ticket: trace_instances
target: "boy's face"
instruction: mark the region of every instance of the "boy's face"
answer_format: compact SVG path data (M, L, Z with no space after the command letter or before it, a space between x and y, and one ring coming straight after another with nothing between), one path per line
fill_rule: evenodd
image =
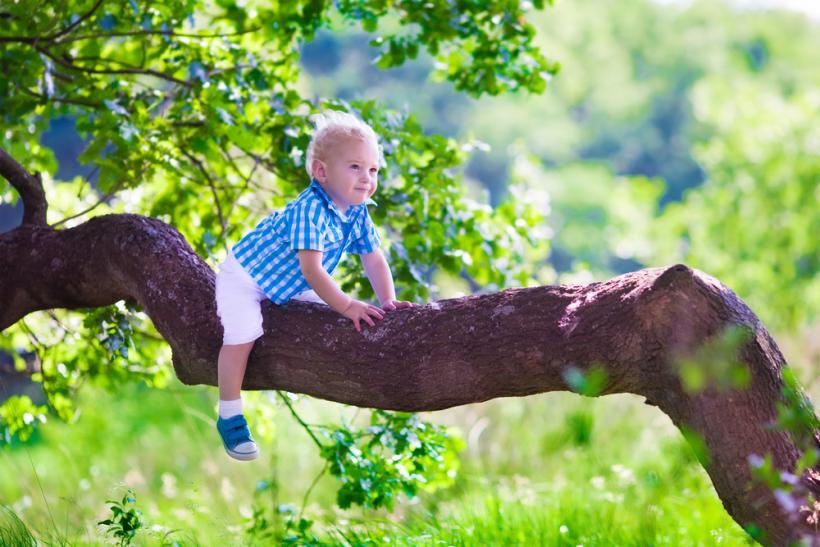
M377 186L377 179L379 167L379 154L374 144L368 140L349 137L340 139L332 144L324 160L314 159L313 174L340 210L345 213L350 206L362 204L375 193Z

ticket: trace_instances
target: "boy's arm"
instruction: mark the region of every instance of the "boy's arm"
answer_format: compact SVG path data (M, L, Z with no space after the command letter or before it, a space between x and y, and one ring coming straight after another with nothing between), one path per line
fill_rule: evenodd
M366 273L383 309L390 310L412 306L411 302L397 301L391 272L388 264L383 254L377 247L374 251L360 255Z
M301 271L310 286L324 302L328 304L333 310L352 320L357 331L360 331L360 321L363 320L372 326L376 326L371 317L379 319L383 318L381 310L376 307L354 299L345 294L322 266L322 251L306 250L297 251Z
M297 254L299 261L301 271L310 286L324 302L328 304L333 310L343 314L353 299L344 293L322 266L322 252L313 250L299 250Z
M366 274L381 305L391 301L395 300L396 296L391 272L388 264L380 249L376 248L373 252L360 254L364 269Z

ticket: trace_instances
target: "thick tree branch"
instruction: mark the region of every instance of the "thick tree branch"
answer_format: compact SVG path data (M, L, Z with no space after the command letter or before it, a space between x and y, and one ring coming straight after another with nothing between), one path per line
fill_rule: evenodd
M17 191L24 204L23 224L40 225L46 225L47 202L39 174L31 174L4 150L0 147L0 175L8 181Z
M710 454L704 465L729 514L743 526L754 524L764 530L766 544L784 545L804 535L820 540L805 516L783 508L768 488L752 481L748 456L770 454L777 469L792 471L801 453L790 434L772 427L783 387L784 356L757 317L735 294L710 276L681 265L633 272L608 281L581 286L545 286L456 299L390 312L374 327L357 334L349 321L322 305L294 302L284 306L264 305L265 335L256 342L247 370L244 389L281 389L359 406L410 411L433 410L497 398L569 389L565 374L570 366L586 371L599 366L608 378L602 394L634 393L665 412L677 426L698 433ZM158 220L134 215L101 216L67 231L24 226L0 235L0 331L35 310L105 306L124 298L138 301L172 349L176 375L185 383L216 385L216 360L223 336L214 305L214 274L174 228ZM713 386L693 393L683 388L676 363L731 326L742 326L752 337L739 349L738 358L747 365L752 379L746 388L719 389ZM820 496L820 470L816 466L801 477L803 490Z

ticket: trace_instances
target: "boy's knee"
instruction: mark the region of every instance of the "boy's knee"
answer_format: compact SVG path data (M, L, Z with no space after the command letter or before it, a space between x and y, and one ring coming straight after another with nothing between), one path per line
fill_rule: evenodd
M223 344L222 351L234 353L250 352L255 342L255 340L252 341L238 344Z

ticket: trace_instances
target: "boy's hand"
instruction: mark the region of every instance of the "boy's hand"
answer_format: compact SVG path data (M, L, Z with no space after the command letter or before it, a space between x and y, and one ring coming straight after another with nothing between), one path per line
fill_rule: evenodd
M383 315L382 310L375 306L353 299L342 313L346 317L352 320L357 331L361 333L360 321L364 321L371 326L376 326L372 318L382 319Z
M417 305L413 303L406 301L392 299L382 303L381 308L386 311L390 311L398 309L414 307Z

